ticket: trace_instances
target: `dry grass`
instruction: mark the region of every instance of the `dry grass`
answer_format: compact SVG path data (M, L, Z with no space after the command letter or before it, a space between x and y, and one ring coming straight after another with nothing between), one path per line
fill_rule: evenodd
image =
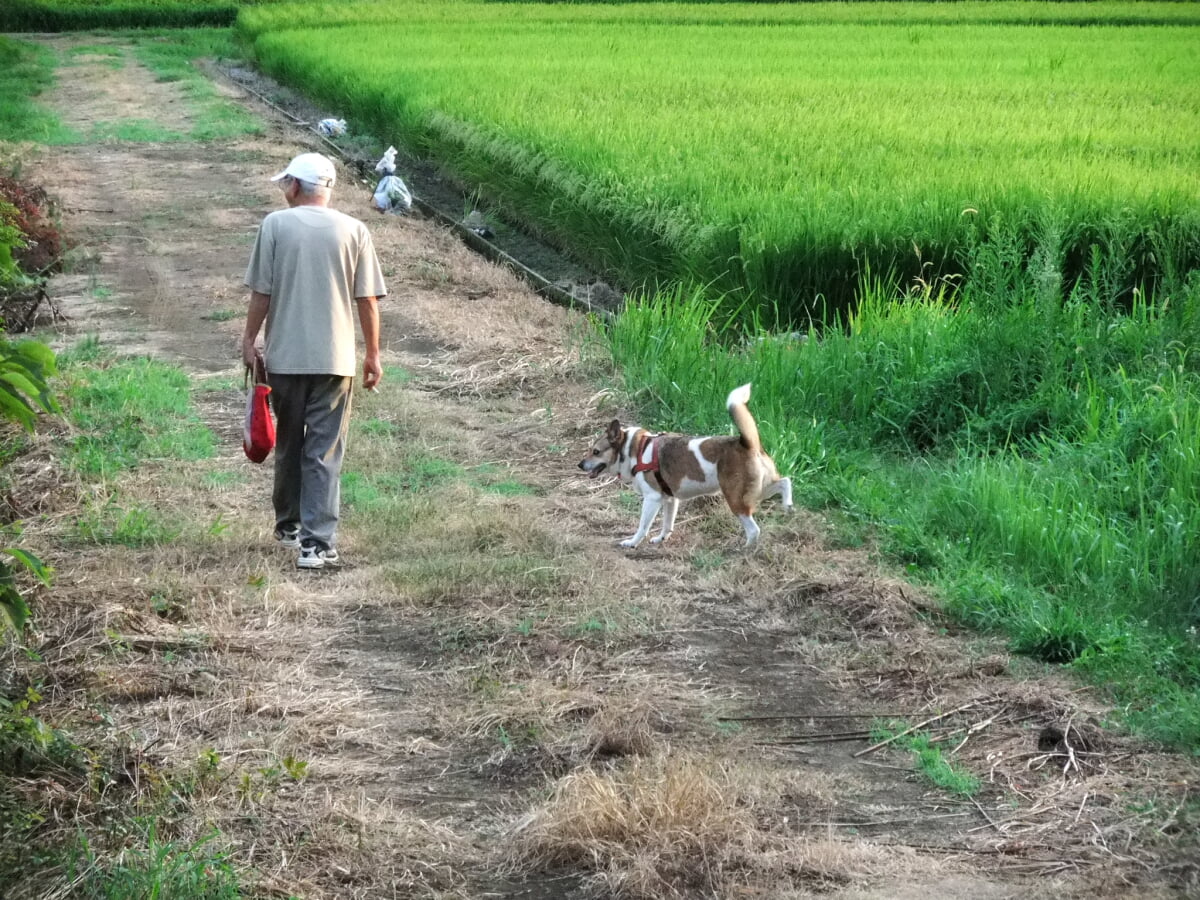
M761 785L748 790L747 784L764 777L764 773L735 769L705 756L672 755L634 760L620 769L587 767L559 780L549 800L516 827L515 867L583 869L595 873L595 879L618 896L632 898L723 896L738 886L777 891L802 882L827 885L868 877L895 863L893 853L830 840L813 840L788 833L782 822L767 823L759 805L764 799Z

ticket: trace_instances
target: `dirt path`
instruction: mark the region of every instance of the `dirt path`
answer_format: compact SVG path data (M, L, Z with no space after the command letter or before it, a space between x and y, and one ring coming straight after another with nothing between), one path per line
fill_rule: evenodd
M373 216L367 188L345 177L335 205L369 222L393 293L382 309L388 378L380 395L359 398L342 547L354 567L330 576L299 572L270 539L269 472L240 457L236 349L245 295L240 280L256 225L280 200L267 178L313 139L226 84L221 89L261 117L266 135L218 142L106 143L43 154L36 175L66 206L65 226L88 251L79 270L56 281L53 294L69 319L62 343L96 332L108 346L171 360L195 376L203 415L223 441L216 461L143 467L120 484L123 497L190 522L175 542L89 554L61 540L61 524L29 527L30 541L57 568L62 620L41 623L42 656L79 680L58 676L51 700L63 709L104 707L136 758L160 773L193 773L192 816L219 826L238 861L262 872L259 895L323 898L668 896L668 880L686 897L1021 897L1032 890L1061 897L1177 896L1196 883L1195 845L1176 845L1193 772L1182 762L1100 728L1105 710L1077 685L1007 655L1000 644L950 628L921 591L878 570L865 551L839 548L816 517L764 515L765 548L748 556L737 549L739 530L717 504L697 504L666 549L624 553L613 542L633 528L637 511L615 487L581 479L573 466L600 424L623 411L599 387L607 373L588 351L585 321L542 300L430 222ZM119 69L84 57L48 102L73 123L163 118L186 132L187 97L127 60ZM916 721L959 709L931 726L954 765L983 781L973 798L948 793L916 774L910 753L886 748L859 756L872 715ZM46 42L62 53L73 38Z

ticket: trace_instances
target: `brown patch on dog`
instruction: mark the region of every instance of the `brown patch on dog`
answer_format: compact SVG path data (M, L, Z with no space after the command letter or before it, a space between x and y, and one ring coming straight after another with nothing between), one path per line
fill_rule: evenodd
M680 485L685 479L696 482L705 482L705 474L699 462L688 447L689 437L681 435L668 435L660 438L660 470L667 482L673 485ZM712 441L725 441L730 439L722 438L708 439L700 446L703 447ZM707 453L704 458L710 458Z

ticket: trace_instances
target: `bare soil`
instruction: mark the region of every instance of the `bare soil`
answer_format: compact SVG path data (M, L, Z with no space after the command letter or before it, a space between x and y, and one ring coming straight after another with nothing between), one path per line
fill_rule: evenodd
M255 896L324 898L645 896L902 898L1173 897L1197 891L1194 764L1104 726L1110 712L1093 691L1051 669L1010 657L1000 642L955 629L925 590L880 567L868 548L845 548L818 515L764 510L762 549L743 553L738 525L717 502L692 505L667 547L626 553L615 542L633 531L637 513L615 484L588 481L574 466L607 418L628 416L588 347L589 325L579 314L551 305L429 220L374 215L368 186L345 176L334 205L369 222L392 290L381 309L388 380L380 397L360 396L357 416L389 422L429 454L502 469L529 491L489 497L445 485L428 489L436 526L409 546L392 542L385 524L347 507L341 548L353 566L332 574L301 573L271 539L268 468L247 463L239 447L242 274L257 223L281 201L269 178L297 151L320 148L314 135L224 80L221 89L261 117L266 136L204 143L117 143L38 152L26 171L61 199L80 262L54 283L63 347L93 332L121 352L151 354L193 373L203 416L222 441L217 461L145 464L121 482L122 495L188 522L178 541L142 548L80 546L69 527L90 489L60 483L32 461L9 506L28 511L26 541L58 571L54 587L40 597L33 636L49 712L78 733L118 733L131 780L196 776L179 836L218 825ZM46 101L72 124L147 118L187 131L187 102L176 84L159 82L131 61L118 69L85 59ZM872 717L904 717L910 725L951 712L927 726L952 764L983 782L973 799L945 792L917 772L911 754L886 747L864 753ZM454 548L468 532L486 557L538 553L552 569L421 584L404 576L413 557ZM308 763L303 777L289 778L270 764L286 758ZM23 884L6 896L51 897L46 885ZM66 820L90 814L66 796L59 805ZM202 778L195 767L209 750L220 762ZM31 459L50 459L55 439L46 436ZM76 38L45 39L60 53Z

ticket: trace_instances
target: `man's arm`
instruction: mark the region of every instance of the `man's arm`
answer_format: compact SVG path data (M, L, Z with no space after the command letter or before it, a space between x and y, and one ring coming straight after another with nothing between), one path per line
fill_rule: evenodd
M382 378L379 343L379 316L376 298L372 297L357 298L356 302L366 350L363 372L363 386L368 390L374 388Z
M266 317L271 299L271 295L252 291L246 321L242 344L242 350L244 363L252 368L263 358L256 345L258 334Z

